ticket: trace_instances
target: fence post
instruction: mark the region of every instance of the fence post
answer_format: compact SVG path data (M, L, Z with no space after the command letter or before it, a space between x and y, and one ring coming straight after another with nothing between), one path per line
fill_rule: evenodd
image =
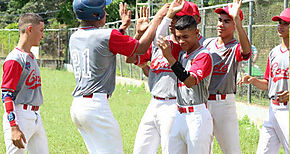
M130 77L131 79L133 75L132 74L132 64L130 62L129 69L130 73Z
M206 26L206 12L205 8L202 12L202 36L205 37L206 37L205 31L207 30L205 30ZM201 0L201 6L203 9L204 5L204 0Z
M61 62L60 57L60 30L58 30L58 56L57 65L57 69L60 69L61 68L61 64L60 60Z
M119 57L120 61L119 59L120 63L121 78L122 76L123 78L123 71L122 60L122 56L120 54Z
M253 17L253 2L251 2L253 1L249 2L249 19L248 32L248 36L250 44L252 44L252 33ZM249 72L248 73L251 77L252 73L252 56L248 62L248 66L249 70L248 70ZM248 102L251 103L251 93L252 89L251 84L248 84Z
M9 53L11 50L11 42L10 29L9 32Z
M288 0L284 0L284 9L288 8Z

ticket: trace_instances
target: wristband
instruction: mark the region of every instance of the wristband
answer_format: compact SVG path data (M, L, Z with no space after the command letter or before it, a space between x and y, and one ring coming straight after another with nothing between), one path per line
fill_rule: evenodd
M171 66L171 68L177 77L181 82L184 82L190 75L190 73L186 71L180 62L176 61L174 64L174 65Z

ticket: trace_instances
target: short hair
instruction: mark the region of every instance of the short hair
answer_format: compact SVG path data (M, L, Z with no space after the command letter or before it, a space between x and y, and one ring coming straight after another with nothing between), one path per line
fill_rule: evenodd
M178 30L183 30L192 28L193 29L197 29L197 23L193 17L188 15L186 15L181 17L177 20L177 21L175 25L175 28Z
M27 27L31 25L36 25L41 23L39 22L44 22L42 17L37 14L33 13L29 13L22 15L19 20L18 22L18 26L20 33L25 33Z

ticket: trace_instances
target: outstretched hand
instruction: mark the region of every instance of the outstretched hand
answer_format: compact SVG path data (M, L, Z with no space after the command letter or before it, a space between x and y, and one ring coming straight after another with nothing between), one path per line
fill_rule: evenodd
M238 84L241 88L242 84L251 84L254 79L255 78L248 75L246 75L242 77L237 83L237 86Z
M176 15L175 14L182 10L182 9L184 5L184 0L175 0L170 4L169 11L167 13L167 17L172 18Z
M129 27L129 26L131 23L131 11L129 10L127 10L127 3L124 3L124 4L121 2L120 1L119 8L119 14L121 18L122 22L122 26L121 24L120 29L124 29L124 30Z
M240 17L239 12L240 14L240 9L242 4L242 0L233 0L233 3L228 5L229 9L229 14L233 19L234 20L238 19L241 20Z
M147 8L144 6L142 7L140 7L139 15L139 17L137 12L136 17L136 29L137 33L144 33L147 29L149 26L149 8Z

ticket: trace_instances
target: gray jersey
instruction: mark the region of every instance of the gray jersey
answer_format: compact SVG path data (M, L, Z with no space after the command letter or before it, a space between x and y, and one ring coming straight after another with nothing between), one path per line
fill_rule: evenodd
M10 91L14 92L14 104L26 104L36 106L40 106L43 102L43 98L41 88L41 82L40 71L37 62L36 58L31 54L29 54L16 48L10 52L7 56L3 65L3 73L2 84L1 89Z
M116 62L116 54L119 53L124 55L129 56L133 55L138 45L138 41L133 39L128 36L123 35L116 30L108 29L100 29L93 27L88 27L84 28L80 28L77 32L73 33L70 39L69 46L71 58L76 80L76 87L72 94L74 96L88 95L94 93L106 93L110 95L113 93L115 86Z
M176 83L177 78L173 71L171 69L170 65L165 57L163 57L162 51L156 46L154 46L148 50L146 54L142 55L138 55L137 59L138 61L137 65L138 64L143 63L149 61L151 61L149 74L148 79L148 83L150 90L151 94L158 97L167 98L176 97L176 95L177 81ZM172 45L173 56L178 60L178 55L181 49L181 48L177 46L173 46L173 43L170 41Z
M234 39L228 43L224 45L220 46L217 44L218 38L209 38L204 41L203 45L207 48L208 48L211 54L213 59L214 65L211 81L209 88L210 95L211 94L235 94L236 92L237 73L239 68L239 64L242 60L246 60L251 57L249 56L248 55L245 59L242 55L240 51L240 43L236 40Z
M195 77L197 84L190 88L187 88L184 83L178 80L177 99L178 104L182 106L198 105L206 102L209 96L208 89L213 68L212 61L213 63L212 58L208 50L202 46L201 47L197 49L188 55L185 51L180 52L179 60L181 64L182 64L186 71L190 72L191 76Z
M289 91L289 50L284 50L284 52L281 48L281 45L279 45L274 48L271 51L269 55L267 66L265 74L265 79L269 81L268 84L268 94L269 98L274 97L277 92L284 91Z

